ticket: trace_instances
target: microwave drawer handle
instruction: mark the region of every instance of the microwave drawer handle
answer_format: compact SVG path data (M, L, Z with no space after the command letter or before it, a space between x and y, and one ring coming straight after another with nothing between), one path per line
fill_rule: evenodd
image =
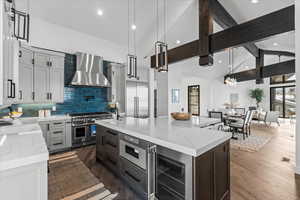
M106 132L112 135L116 136L118 134L111 131L107 130Z
M125 169L125 174L135 181L136 182L141 182L141 180L137 178L129 172L126 170Z

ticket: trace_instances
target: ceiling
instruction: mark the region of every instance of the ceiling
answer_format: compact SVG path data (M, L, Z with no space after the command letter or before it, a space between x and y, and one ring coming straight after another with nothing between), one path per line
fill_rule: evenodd
M47 21L67 27L99 38L107 40L122 46L127 46L128 18L128 0L35 0L30 0L30 10L33 17L41 18ZM169 49L198 38L198 0L167 0L167 39ZM135 32L137 40L138 57L147 57L142 64L149 67L149 56L153 54L153 45L156 40L156 11L155 0L136 0L136 24L137 28ZM247 21L294 4L294 0L259 0L259 3L254 4L249 0L218 0L234 18L239 24ZM214 58L215 62L214 66L207 68L199 67L197 58L192 59L179 63L185 66L186 72L195 75L212 78L222 76L228 72L228 52L224 51L215 54ZM294 51L295 47L294 32L279 35L256 43L259 48L274 50ZM255 60L253 56L243 48L236 48L234 51L235 58L234 63L236 71L253 68L255 65ZM273 56L269 56L266 63L272 63L279 59ZM24 7L24 0L16 0L17 4L20 8ZM222 30L215 22L214 24L214 33ZM97 9L103 10L103 16L97 16ZM159 5L159 13L162 13L163 7L161 2ZM159 39L163 35L162 31L159 31ZM176 44L176 40L181 40L180 44ZM274 43L279 44L274 47Z

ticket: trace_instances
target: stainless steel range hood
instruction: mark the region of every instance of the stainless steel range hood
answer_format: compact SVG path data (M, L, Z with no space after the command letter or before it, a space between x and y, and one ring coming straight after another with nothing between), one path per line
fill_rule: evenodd
M110 83L103 73L103 59L102 57L90 54L78 52L79 53L76 53L77 58L76 71L74 76L71 82L71 85L80 86L101 87L110 87Z

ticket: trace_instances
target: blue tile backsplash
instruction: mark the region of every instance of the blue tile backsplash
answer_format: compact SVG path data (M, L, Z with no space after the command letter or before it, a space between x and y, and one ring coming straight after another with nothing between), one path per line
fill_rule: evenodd
M51 110L53 106L56 106L56 111L52 111L52 115L61 115L71 113L95 112L108 112L107 105L108 101L107 96L107 88L83 87L66 86L64 89L64 103L52 104L19 104L13 105L13 110L17 110L18 106L23 108L23 117L33 117L38 116L38 110L45 109L49 109Z

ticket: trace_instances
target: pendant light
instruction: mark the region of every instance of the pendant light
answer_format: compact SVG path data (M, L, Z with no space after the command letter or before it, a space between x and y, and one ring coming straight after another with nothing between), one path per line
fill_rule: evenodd
M167 29L166 31L167 23L167 9L166 11L167 5L167 0L163 0L164 5L163 6L164 11L163 22L163 33L164 31L163 41L159 41L159 0L156 0L156 23L157 23L156 26L157 31L156 36L157 41L155 43L155 50L156 66L155 66L159 73L160 72L167 72L168 70L168 48L166 35Z
M234 65L234 53L232 48L230 49L229 50L229 66L230 70L229 75L226 79L225 82L226 85L231 86L236 86L237 82L237 80L233 77L232 77Z
M136 46L136 25L135 21L136 15L135 0L128 0L128 45L127 64L127 74L128 78L137 78L137 65ZM132 19L132 23L130 23L130 2L132 2L133 6ZM133 40L133 46L132 49L130 45L131 41L131 37ZM132 31L132 34L130 34L131 32ZM132 30L130 30L131 28Z

